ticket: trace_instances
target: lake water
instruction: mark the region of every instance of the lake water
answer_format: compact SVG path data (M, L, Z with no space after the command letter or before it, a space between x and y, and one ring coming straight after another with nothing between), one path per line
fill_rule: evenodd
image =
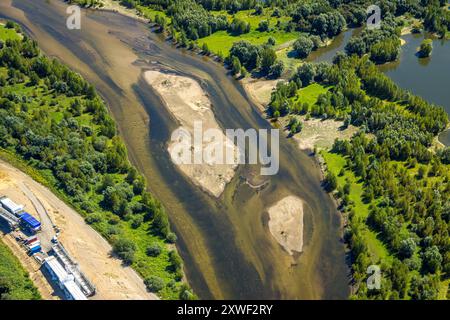
M431 102L444 107L448 114L450 114L450 41L435 39L433 42L433 51L431 57L423 59L419 58L415 55L417 50L425 36L410 34L402 37L407 42L402 48L401 56L399 61L381 66L380 68L402 88L407 89ZM441 134L440 141L447 145L450 145L450 131L447 131Z

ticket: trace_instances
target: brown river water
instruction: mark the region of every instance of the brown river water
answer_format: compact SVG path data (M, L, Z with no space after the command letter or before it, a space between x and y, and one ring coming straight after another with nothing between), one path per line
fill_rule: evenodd
M250 101L239 83L229 76L221 65L194 54L177 49L150 31L146 24L118 14L98 11L82 11L81 30L67 30L66 25L66 4L57 0L0 0L0 17L11 19L21 24L29 35L36 40L47 55L56 57L93 83L106 101L129 151L129 157L145 176L152 192L160 199L168 211L172 225L179 238L177 246L183 258L189 283L200 298L259 299L344 299L349 295L348 272L341 236L341 219L331 198L320 187L320 168L307 153L300 151L293 140L282 138L280 142L280 172L270 178L266 188L260 191L250 188L243 180L255 167L240 166L235 177L228 185L221 197L216 199L201 191L179 172L172 163L166 150L171 132L178 126L158 97L142 78L143 71L155 68L166 69L198 80L212 101L214 114L222 128L254 128L269 129L270 125ZM271 236L267 226L267 208L289 194L297 196L305 201L305 228L303 253L289 256Z

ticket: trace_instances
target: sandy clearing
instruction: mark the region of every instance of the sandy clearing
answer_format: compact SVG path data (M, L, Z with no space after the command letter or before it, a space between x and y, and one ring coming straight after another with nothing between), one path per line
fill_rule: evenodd
M269 221L268 223L269 229L272 235L281 246L292 256L293 251L302 252L303 246L303 202L300 198L291 195L282 199L268 209L269 217Z
M245 90L251 99L257 106L259 110L263 113L270 102L271 98L271 93L276 87L277 83L284 80L280 79L270 80L260 80L245 79L241 81Z
M216 120L211 108L211 102L197 81L193 79L173 74L168 74L157 71L146 71L144 75L146 81L158 94L164 102L168 110L176 119L181 126L177 129L186 129L194 141L194 122L201 122L203 131L210 129L216 129L220 131L219 136L213 141L225 141L222 151L224 155L228 152L234 152L238 150L234 145L225 135ZM177 166L193 183L214 196L219 197L225 189L227 183L231 181L235 174L236 164L226 164L218 163L213 161L209 162L205 161L199 164L192 164L178 163L171 159ZM168 150L171 155L176 155L181 156L185 155L178 147L181 141L183 143L188 140L180 137L178 140L169 142ZM195 153L188 142L183 150L189 150L186 155L192 160ZM202 144L202 150L206 150L210 144L205 138ZM217 154L213 152L210 154Z
M358 128L350 125L345 129L341 129L345 122L332 119L324 120L316 118L311 118L306 120L305 116L298 116L303 125L301 132L294 135L293 138L298 144L299 148L302 150L308 150L312 151L315 147L319 149L327 149L331 148L336 138L343 140L348 140L357 132ZM288 124L289 120L287 117L281 120L284 127Z
M144 17L139 15L136 9L129 9L123 6L118 2L111 0L101 0L101 5L94 8L95 9L114 12L133 18L146 22L148 22L148 20Z
M108 242L99 234L84 222L81 216L57 197L49 190L19 170L0 160L0 193L10 197L13 201L24 204L27 211L39 218L43 223L46 219L40 216L29 199L21 189L21 184L25 184L29 189L41 202L53 222L60 228L61 232L59 239L73 258L77 261L81 270L97 288L97 294L91 298L99 300L150 299L158 299L155 295L148 292L142 280L132 268L123 266L120 260L115 258L110 255L112 249Z

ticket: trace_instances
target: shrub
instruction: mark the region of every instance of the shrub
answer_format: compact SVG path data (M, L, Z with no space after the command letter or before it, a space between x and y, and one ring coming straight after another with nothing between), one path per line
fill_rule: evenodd
M312 40L307 37L303 36L300 37L300 38L295 41L293 46L296 53L298 57L303 59L304 58L308 57L308 56L314 47L314 44Z
M155 276L150 276L144 280L144 282L149 291L156 293L160 291L164 288L165 285L164 280L159 277Z
M162 247L157 243L153 243L147 248L146 253L149 256L155 257L161 254L162 250Z
M177 241L177 237L175 233L171 232L169 232L166 238L169 243L175 243Z
M131 240L123 238L120 238L114 242L113 247L113 251L127 264L132 264L135 258L136 246Z

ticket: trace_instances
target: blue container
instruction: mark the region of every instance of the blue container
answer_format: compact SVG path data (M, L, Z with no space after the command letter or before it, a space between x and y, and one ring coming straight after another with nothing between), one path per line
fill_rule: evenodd
M38 246L36 246L30 249L29 252L31 255L41 251L41 249L42 249L40 245Z
M20 218L23 223L29 228L32 230L36 231L40 230L41 226L41 223L27 212L24 212L24 213L20 215Z

